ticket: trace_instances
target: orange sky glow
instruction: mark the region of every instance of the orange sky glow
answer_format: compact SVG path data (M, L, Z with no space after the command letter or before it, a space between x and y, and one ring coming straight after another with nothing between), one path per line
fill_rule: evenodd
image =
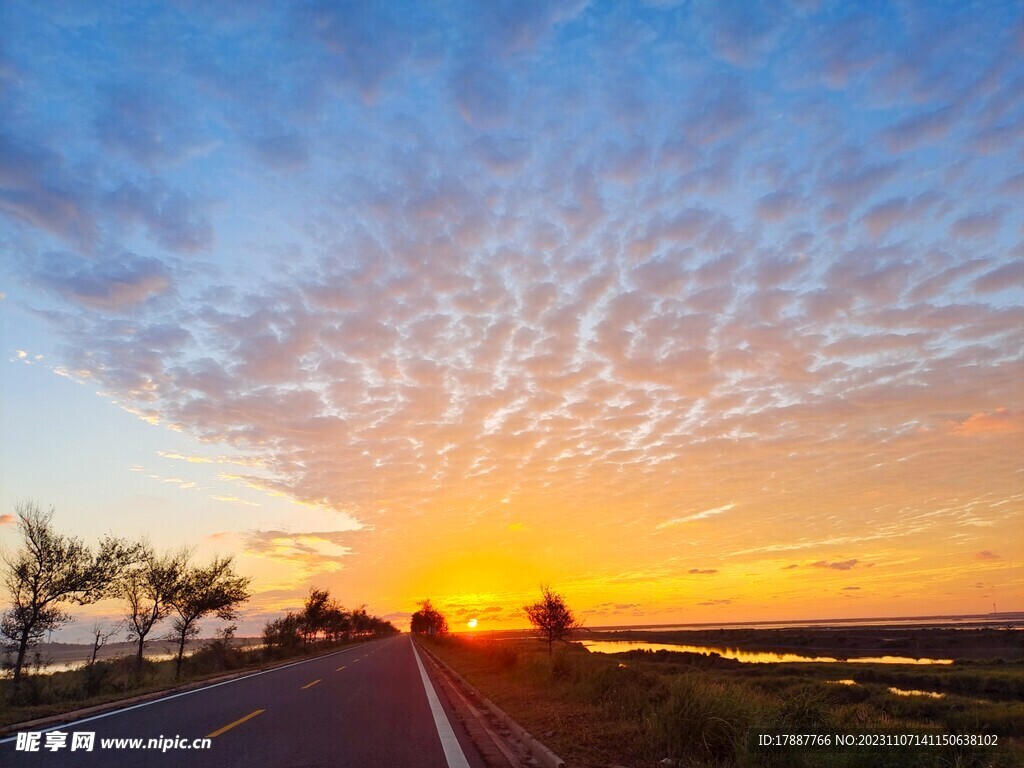
M26 498L55 509L58 529L94 541L107 532L150 539L159 549L195 545L198 559L228 553L255 582L239 634L257 634L267 620L299 607L313 585L401 625L429 597L457 630L524 627L523 608L548 584L591 626L987 613L1024 610L1024 104L1024 25L1017 4L903 4L854 14L856 3L727 4L570 2L491 3L478 14L432 13L426 4L269 4L264 14L212 4L17 4L0 59L0 493L0 548L17 546L14 504ZM77 610L67 638L119 610L108 602Z

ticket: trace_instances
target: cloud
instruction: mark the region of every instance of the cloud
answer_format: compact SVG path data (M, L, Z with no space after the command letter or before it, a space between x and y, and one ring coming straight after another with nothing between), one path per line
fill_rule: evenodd
M1018 261L1002 265L976 278L973 284L974 289L983 293L988 293L1015 288L1020 288L1024 283L1024 262Z
M335 3L313 2L294 7L292 20L295 29L311 37L322 49L330 66L324 75L336 79L356 90L366 101L373 101L385 83L399 72L415 50L414 17L405 18L390 6L349 2Z
M941 108L905 119L885 132L885 140L892 152L903 152L913 149L926 142L933 142L944 137L949 131L956 115L956 110L951 106L943 106Z
M1001 559L1000 555L989 550L984 550L976 553L975 555L975 559L984 561L988 561L997 560Z
M771 50L784 15L777 12L766 4L730 0L726 2L699 2L694 5L694 13L706 29L711 47L715 54L731 64L741 67L752 67L764 58Z
M453 79L453 89L456 103L460 113L469 125L483 130L494 130L502 127L508 120L511 94L508 82L503 72L496 68L474 63L457 73Z
M704 601L697 604L700 606L712 606L727 605L731 605L733 601L732 599L713 599L715 600Z
M698 521L710 517L721 514L734 508L735 503L731 502L721 506L715 507L693 514L682 517L678 517L667 520L659 524L655 529L661 529L682 523Z
M301 169L306 167L309 161L309 146L307 141L296 133L292 132L265 136L253 140L252 144L256 157L266 166L277 171L292 171Z
M37 144L0 133L0 211L76 245L90 245L97 237L97 226L91 207L89 185L68 168L64 157Z
M843 587L841 591L857 591L861 590L861 587L857 586L845 586L847 587Z
M126 252L117 257L97 262L83 260L68 253L52 252L46 256L35 276L36 283L55 292L67 300L91 309L107 311L119 311L139 304L153 297L164 295L172 289L172 276L164 263L159 260Z
M1021 381L1020 212L1013 205L1019 152L1011 129L1019 88L1007 11L838 15L810 6L768 13L768 5L688 3L676 9L605 8L576 3L489 3L476 14L411 5L309 2L267 16L207 8L159 12L145 25L91 11L89 24L49 8L26 16L4 52L0 198L6 253L2 281L30 336L12 340L11 349L53 339L45 363L132 412L206 444L211 463L244 465L227 473L221 514L253 514L238 501L270 494L258 513L286 515L250 545L300 577L344 566L353 588L401 594L377 579L381 563L395 563L386 578L422 579L431 557L480 548L528 563L507 577L480 572L481 586L506 595L554 561L569 573L606 568L606 584L658 594L685 587L689 562L738 563L777 572L773 554L852 552L868 541L922 548L938 531L979 536L970 551L993 548L1013 499ZM317 540L332 524L299 524L304 505L367 526L358 539ZM696 548L667 563L661 546ZM165 103L152 97L151 83L171 83Z
M241 534L244 551L248 554L269 559L286 565L294 569L297 577L309 576L335 572L342 569L347 559L356 554L350 545L353 530L296 532L281 530L250 530Z
M222 502L247 506L260 506L260 504L252 501L242 499L236 496L228 494L229 495L211 495L210 498Z
M212 226L203 213L202 206L195 198L170 187L160 180L151 180L139 183L126 181L105 195L103 200L106 210L117 220L125 224L134 223L142 224L153 241L169 251L188 254L196 253L212 246L214 237Z
M1013 411L1002 407L990 412L983 412L975 413L953 426L952 430L954 434L965 436L974 436L1012 434L1024 432L1024 411Z
M860 562L856 559L849 559L851 560L832 562L818 561L811 564L811 567L826 568L843 571L849 570L855 567Z
M957 238L966 239L974 239L991 237L998 233L1002 223L1003 215L1001 211L991 211L989 212L976 212L958 218L950 227L950 233Z
M780 190L766 194L757 201L757 215L763 220L769 222L775 222L783 220L798 210L799 206L799 198L789 191Z
M545 36L556 26L572 20L587 7L589 0L548 0L544 2L518 2L514 0L495 0L484 7L478 17L479 31L483 35L482 42L485 51L492 52L499 57L506 57L512 54L526 52L538 45Z
M98 138L105 149L124 153L139 163L149 166L178 160L202 145L194 129L191 115L165 87L158 87L153 83L136 82L105 89L95 123Z
M708 575L718 573L717 569L691 569L687 572L690 574L706 574Z
M741 79L727 74L708 77L696 85L694 93L688 103L688 113L683 122L683 134L687 139L705 147L734 137L748 127L755 115L753 100L748 88Z

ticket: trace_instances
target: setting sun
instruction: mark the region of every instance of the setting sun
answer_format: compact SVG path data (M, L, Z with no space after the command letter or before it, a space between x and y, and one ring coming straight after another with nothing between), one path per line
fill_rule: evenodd
M476 628L478 622L476 618L471 618L467 623L468 627L472 628Z

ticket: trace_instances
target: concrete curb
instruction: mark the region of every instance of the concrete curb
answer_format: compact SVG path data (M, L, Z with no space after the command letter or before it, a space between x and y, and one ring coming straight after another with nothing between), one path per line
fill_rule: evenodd
M285 660L265 667L253 668L220 676L192 682L124 699L115 700L94 706L0 727L0 737L6 737L19 731L43 729L50 726L73 721L180 693L235 679L262 673L300 661L310 660L356 646L348 646L305 658Z
M508 715L483 695L436 655L422 644L417 646L426 653L430 659L462 686L473 694L487 709L494 716L520 740L525 744L536 759L546 768L565 768L565 762L548 748L525 730Z

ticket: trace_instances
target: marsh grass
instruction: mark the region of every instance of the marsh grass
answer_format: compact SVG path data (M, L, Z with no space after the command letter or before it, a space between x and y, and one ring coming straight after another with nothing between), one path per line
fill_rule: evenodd
M569 762L591 766L616 765L655 766L667 758L673 765L689 768L816 766L843 768L948 766L958 768L1004 768L1024 764L1024 702L982 699L950 692L943 699L893 695L889 685L921 690L1013 691L1020 665L977 663L935 671L856 664L812 664L738 665L668 653L632 652L614 655L592 654L577 645L564 645L549 659L543 645L528 641L487 641L450 638L431 642L431 648L512 716ZM999 734L1001 743L996 748L776 748L760 746L756 737L761 733L880 734ZM835 685L828 680L855 679L857 685Z

